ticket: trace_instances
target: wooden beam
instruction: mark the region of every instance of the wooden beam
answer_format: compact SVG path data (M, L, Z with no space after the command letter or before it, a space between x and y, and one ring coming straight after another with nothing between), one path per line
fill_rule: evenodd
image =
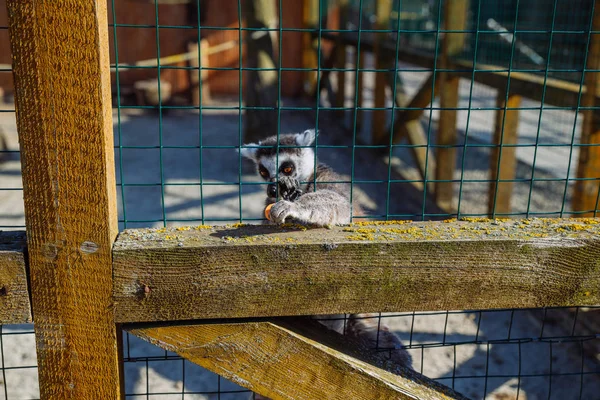
M410 145L415 146L410 148L414 159L418 167L423 181L433 179L436 168L436 161L432 151L427 147L428 143L428 136L421 124L420 119L425 108L428 107L439 91L439 81L434 82L434 74L430 73L408 104L406 105L406 109L400 112L394 124L394 129L393 143L399 143L402 139L406 137ZM429 192L433 193L435 189L432 182L427 185ZM403 101L399 99L397 95L397 101Z
M364 76L365 72L359 70L365 68L365 52L361 50L361 54L356 54L356 64L357 62L356 72L358 75L358 85L354 89L358 91L358 95L355 91L355 96L356 130L359 134L363 127L364 111L360 110L363 108L365 99L364 96Z
M345 108L346 90L346 71L337 71L337 90L335 100L335 107L341 108ZM338 39L334 48L334 55L335 59L334 66L338 69L346 69L346 53L347 47ZM348 4L348 0L339 0L339 29L343 30L347 29L348 11L349 13ZM347 114L345 110L341 110L337 113L343 118L342 126L345 126L345 115ZM340 32L338 36L343 35Z
M436 203L441 207L448 210L452 209L453 203L454 187L453 182L456 163L457 131L456 127L459 99L459 77L442 71L437 75L440 82L440 113L437 137L437 144L442 147L436 148L435 195ZM446 30L459 31L465 31L469 0L456 0L445 3L444 24ZM442 42L442 49L439 64L442 70L447 69L452 58L463 51L466 33L445 33Z
M437 147L435 153L435 181L434 190L436 203L442 208L448 210L453 210L454 185L453 181L456 168L456 149L458 136L456 127L459 98L459 77L453 76L445 73L440 76L441 83L440 108L441 106L437 136Z
M305 75L304 89L305 93L312 96L316 94L317 86L318 50L316 44L318 33L305 33L303 36L303 60L302 62ZM319 22L319 0L303 0L303 26L307 28L317 29Z
M119 377L119 348L113 314L111 249L118 230L111 104L107 13L106 2L91 0L56 0L50 1L8 0L9 29L13 58L17 120L20 141L31 287L41 399L121 399Z
M239 384L259 394L274 399L401 399L465 399L462 395L409 369L397 369L399 376L363 361L368 351L364 348L340 349L340 335L327 331L314 321L306 320L293 321L277 320L272 322L231 323L196 325L162 326L127 329L133 334L168 351L175 352L188 360Z
M389 144L388 117L387 119L388 110L381 110L386 107L386 88L388 81L388 72L375 72L375 78L374 101L374 108L381 108L377 110L372 111L372 144ZM375 64L377 70L388 70L392 67L393 56L382 48L389 37L389 33L375 33L375 48L374 50ZM376 29L383 30L390 30L390 16L392 9L392 0L377 0L376 5L376 14L377 20L376 25Z
M341 108L345 108L346 88L346 71L337 71L337 88L335 100L335 107ZM335 60L334 67L337 69L346 69L346 47L340 43L336 45L334 49L335 55L334 54ZM346 113L344 109L338 111L338 114L343 118ZM346 125L343 122L342 125Z
M544 96L544 103L559 107L575 107L579 100L580 91L586 94L586 87L579 84L557 79L523 72L510 71L511 82L510 87L511 94L519 95L540 102ZM454 60L448 65L454 74L469 80L473 79L477 82L499 90L505 90L508 74L506 67L477 63L477 72L473 73L473 62L468 60ZM431 70L434 60L433 54L401 46L397 54L399 60L414 65L420 66ZM374 43L365 38L361 44L361 51L373 51ZM350 46L356 46L356 36L344 35L343 41ZM382 48L387 52L396 54L395 43L388 43ZM327 33L322 33L322 39L333 40L333 35ZM600 98L600 88L596 94L596 99Z
M584 109L583 114L583 123L580 143L585 146L579 147L579 154L577 174L577 178L588 179L575 182L572 204L573 211L588 211L584 214L578 214L588 216L595 215L599 207L598 201L600 186L599 182L600 174L600 126L598 119L597 111L593 109ZM585 85L589 90L583 95L581 105L585 107L594 107L598 105L597 94L600 89L600 73L596 72L600 67L600 34L592 33L589 40L585 77ZM600 3L595 1L592 29L596 32L600 29Z
M417 165L419 172L424 183L427 181L428 192L433 193L435 189L433 182L429 182L435 178L434 173L436 169L436 161L432 150L428 146L429 141L427 133L421 124L420 119L407 121L402 125L401 130L407 138L409 143L412 147L410 149L414 160Z
M432 71L428 75L412 98L405 107L406 109L399 114L394 126L394 143L400 141L403 136L401 129L401 126L407 122L419 119L423 114L424 110L431 104L439 92L439 81L434 82L434 75Z
M596 267L600 256L600 220L539 219L518 221L506 220L476 222L472 221L404 223L389 225L385 222L319 229L267 226L171 228L126 231L120 234L113 251L115 312L118 322L166 321L211 318L232 318L422 310L476 309L587 305L600 304L600 270Z
M244 135L244 143L255 143L264 138L277 134L277 118L279 76L277 69L279 67L274 56L274 47L275 37L271 31L246 31L247 61L246 68L252 68L247 71L246 83L244 87L244 102L247 107L258 107L262 109L247 109L245 118ZM244 16L248 28L261 29L275 28L277 23L276 5L274 0L248 0L243 3Z
M193 68L189 72L191 99L191 104L197 107L210 103L210 88L208 80L209 56L210 47L207 39L201 39L200 44L196 43L188 43L188 52L193 55L189 60L189 65Z
M505 147L508 145L514 145L518 143L518 134L519 110L517 109L521 103L521 96L515 95L510 95L506 101L506 92L498 92L496 105L497 107L494 129L494 143L497 147L492 148L490 160L490 183L488 197L488 215L493 216L510 213L511 205L513 181L495 183L498 180L514 180L516 175L516 147Z
M28 282L25 261L25 232L4 232L0 231L0 325L9 324L17 324L28 323L32 321L30 300L29 299Z

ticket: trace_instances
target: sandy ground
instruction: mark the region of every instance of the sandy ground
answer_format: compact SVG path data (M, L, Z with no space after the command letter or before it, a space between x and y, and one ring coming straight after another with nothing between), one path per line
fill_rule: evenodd
M199 113L172 112L162 116L162 131L159 117L130 110L114 111L115 143L126 147L115 150L117 169L118 191L121 228L161 226L165 220L172 224L224 223L261 217L264 186L260 184L252 172L240 167L240 159L234 148L239 144L240 120L236 112L218 111ZM582 360L577 343L568 342L549 344L541 341L500 343L495 339L540 338L540 320L534 313L520 312L508 312L471 313L407 315L386 318L388 324L410 347L416 369L433 378L447 378L440 381L474 398L515 399L519 385L519 399L572 399L579 397L580 389L584 399L597 398L600 388L599 373L579 376L583 364L585 371L598 371L598 361ZM241 388L187 362L165 358L165 352L131 336L126 346L126 390L132 399L222 399L247 398L249 393L192 394L196 392L237 391ZM559 212L566 201L568 211L569 191L564 188L570 162L574 165L578 154L568 146L573 138L575 113L562 110L543 110L537 143L566 146L540 147L535 157L535 178L560 178L564 181L516 184L512 208L519 212L529 211L544 213ZM423 195L406 183L387 183L388 177L397 178L372 150L360 148L320 148L318 157L349 177L352 173L351 164L355 162L354 177L357 181L353 193L370 215L405 215L437 212L435 206L428 201L423 207ZM35 365L35 348L30 326L7 326L2 329L3 369L0 373L0 399L26 399L38 397L36 368L22 368ZM489 150L484 147L465 147L458 150L455 177L463 180L460 202L461 213L484 213L486 205L487 183L468 181L488 178ZM469 105L470 82L464 81L460 85L462 107L472 109L459 112L460 144L484 145L490 142L493 112L479 109L495 105L495 92L480 85L474 85L472 99ZM0 229L18 229L24 226L19 154L9 152L0 163ZM281 118L282 132L292 132L314 126L317 120L322 133L318 143L348 146L353 142L352 135L342 128L350 125L350 112L344 120L323 109L320 113L283 111ZM535 145L540 110L521 111L518 143ZM10 149L18 149L13 105L6 105L0 115L0 124ZM531 178L534 147L518 148L518 178ZM421 72L405 72L404 77L409 94L414 92L425 75ZM397 148L394 153L405 166L407 175L415 172L408 148ZM437 125L437 111L433 111L430 134L433 139ZM368 131L364 129L356 139L368 141ZM540 107L534 103L523 100L523 107ZM367 90L369 94L373 76L367 76ZM207 147L199 152L200 139L203 146L226 146L222 148ZM365 127L369 125L369 114L365 113ZM457 207L460 185L456 185ZM565 374L549 379L546 375ZM283 106L297 104L287 100ZM572 177L575 171L572 167L568 176ZM146 146L135 150L130 146ZM459 344L476 341L484 343Z

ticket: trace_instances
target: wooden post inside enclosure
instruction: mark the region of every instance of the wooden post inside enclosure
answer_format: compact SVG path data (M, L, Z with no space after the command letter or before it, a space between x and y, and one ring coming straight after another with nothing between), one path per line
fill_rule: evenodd
M411 152L418 167L423 181L426 177L430 180L433 174L436 169L435 164L436 162L431 151L427 145L427 135L421 124L420 119L423 113L423 109L431 103L439 91L439 80L434 81L434 74L430 73L417 92L406 106L406 110L402 111L396 118L393 129L393 143L399 143L403 138L407 138L409 143L415 147L411 147ZM430 181L427 186L429 191L434 192L434 185Z
M373 144L388 144L389 140L386 134L387 123L386 110L376 110L372 112L372 140ZM375 33L375 49L374 53L376 69L378 70L391 68L391 59L389 52L383 51L383 46L389 33ZM390 30L390 16L392 9L392 0L377 0L376 5L376 16L377 18L376 29L381 30ZM386 104L386 89L388 78L386 72L376 72L374 96L374 108L384 108Z
M365 68L365 51L361 51L361 54L355 54L356 66L356 72L358 75L358 84L354 89L359 92L354 94L354 98L355 104L354 104L356 116L356 131L360 132L363 126L363 122L364 112L360 110L364 104L364 72L359 71L361 68ZM358 52L358 49L355 50Z
M317 68L318 59L315 51L319 51L316 48L316 40L310 32L306 32L303 37L303 69L305 69L305 79L304 90L306 94L313 95L317 89ZM304 28L318 29L319 0L304 0L303 17Z
M246 109L244 143L256 142L269 136L277 134L277 116L279 75L277 69L281 66L275 61L274 52L275 32L250 30L245 33L247 44L247 65L242 67L251 68L247 73L247 81L244 87L244 99L246 107L258 107L262 109ZM248 0L243 2L243 10L247 27L257 29L272 29L277 27L277 16L275 0Z
M335 101L335 106L339 108L345 107L346 89L346 71L337 71L337 89ZM338 40L335 47L335 69L346 69L346 52L347 48L342 40ZM339 29L343 30L347 29L348 7L348 0L339 0ZM339 115L343 117L346 113L345 110L340 110ZM345 33L339 32L338 37Z
M457 145L457 134L456 130L457 110L459 99L459 76L450 74L442 71L437 75L440 82L440 106L441 106L437 139L437 144L443 147L436 148L436 166L435 179L439 181L435 183L435 193L436 203L445 210L451 210L453 197L453 182L440 182L454 180L454 173L456 165L456 150L453 146ZM469 0L454 0L445 2L444 21L445 30L465 30ZM443 69L448 69L450 58L461 52L463 48L465 39L465 33L450 33L446 32L442 41L441 55L439 65Z
M112 246L118 230L115 186L106 1L90 0L8 0L9 26L16 92L15 96L21 153L32 301L35 327L41 399L121 399L119 376L119 348L114 320L112 293Z
M516 170L516 147L510 146L518 143L518 125L519 111L515 109L521 105L521 96L517 95L509 95L506 102L506 92L499 91L497 97L496 105L498 108L495 118L494 133L493 143L497 146L492 148L490 160L490 182L488 198L488 215L492 215L509 213L511 209L511 203L513 182L499 182L496 186L496 180L511 180L515 178Z
M575 183L573 198L573 212L586 211L586 213L577 213L576 216L589 216L594 215L599 206L598 202L600 187L599 181L600 177L600 127L598 111L590 108L582 111L583 119L581 138L580 142L583 146L579 147L579 156L577 178L586 179L593 178L589 180L582 180ZM589 42L585 77L586 92L582 95L581 107L596 107L600 104L596 98L600 89L600 75L597 71L600 67L600 33L591 33ZM600 28L600 1L595 1L592 30L597 32Z

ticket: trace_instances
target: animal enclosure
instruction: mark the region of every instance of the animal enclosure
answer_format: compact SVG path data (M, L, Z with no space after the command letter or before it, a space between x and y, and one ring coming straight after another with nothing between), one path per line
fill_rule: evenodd
M203 399L282 398L381 398L592 399L600 392L600 218L600 155L597 99L600 55L600 3L593 0L219 0L52 0L0 0L0 385L0 400L51 398ZM316 129L315 158L330 165L349 186L350 201L359 205L350 225L322 228L292 224L263 226L266 184L238 151L269 136ZM377 339L372 342L327 330L307 315L329 315L351 326L357 313L377 326ZM394 364L399 348L386 346L380 338L388 329L396 333L412 359L412 369Z

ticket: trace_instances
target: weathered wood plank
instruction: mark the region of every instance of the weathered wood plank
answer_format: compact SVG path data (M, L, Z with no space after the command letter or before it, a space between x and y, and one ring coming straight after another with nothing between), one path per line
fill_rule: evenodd
M409 223L396 225L358 224L347 227L302 230L298 228L266 226L174 228L126 231L120 234L113 251L115 312L118 322L162 321L207 318L255 317L394 311L508 308L600 304L600 220L540 219L516 221L512 220Z
M113 152L113 131L110 92L110 78L106 2L91 0L55 0L49 1L9 0L8 4L15 84L15 95L22 164L29 261L41 399L121 399L118 358L119 351L112 307L112 271L111 248L117 233L117 217Z
M583 123L580 143L585 146L579 147L577 178L584 178L575 182L572 202L574 211L588 211L584 214L579 215L591 216L595 215L599 207L598 201L600 186L598 180L600 173L600 127L597 111L593 109L598 103L596 95L600 89L600 73L596 72L600 66L600 34L590 34L585 75L585 86L590 89L582 97L581 106L589 108L583 111ZM596 2L595 5L592 26L593 31L600 29L600 3Z
M264 396L274 399L416 399L465 399L461 395L411 370L396 368L397 375L374 366L364 361L367 351L358 347L340 349L339 336L332 332L328 332L314 321L298 321L278 320L270 322L230 323L198 325L165 326L127 329L133 334L166 350L175 352L193 362Z
M521 103L521 96L515 95L510 96L506 100L506 92L499 92L497 96L495 121L494 130L494 144L498 145L491 150L490 165L490 182L488 196L488 214L492 216L510 213L512 196L513 182L511 181L496 183L496 180L511 180L515 179L516 173L516 147L511 146L518 144L518 132L519 112L518 108Z
M0 325L5 324L13 324L28 323L32 320L25 260L25 232L4 232L0 231Z

